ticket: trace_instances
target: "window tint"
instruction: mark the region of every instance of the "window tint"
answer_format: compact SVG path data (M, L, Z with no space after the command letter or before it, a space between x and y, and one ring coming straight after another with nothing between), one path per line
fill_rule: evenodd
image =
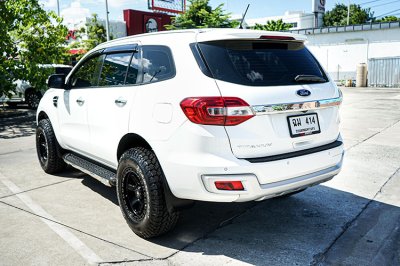
M89 59L85 61L73 75L71 79L71 84L73 88L91 87L96 86L97 86L98 82L99 73L101 68L102 62L104 58L104 54L100 56L96 56Z
M125 85L134 84L138 83L139 67L139 54L140 53L136 52L134 53L129 66L128 71L126 78Z
M99 86L113 86L124 85L127 71L129 63L131 59L132 53L120 53L116 54L110 54L106 55L101 72L99 80Z
M278 86L311 83L310 80L295 81L295 77L299 75L311 75L319 77L327 81L326 77L316 60L305 47L303 43L293 42L248 41L215 41L213 42L198 43L199 47L214 78L233 83L251 86Z
M169 48L165 46L142 46L143 55L142 59L143 75L143 83L148 83L173 78L175 75L175 68L171 52Z

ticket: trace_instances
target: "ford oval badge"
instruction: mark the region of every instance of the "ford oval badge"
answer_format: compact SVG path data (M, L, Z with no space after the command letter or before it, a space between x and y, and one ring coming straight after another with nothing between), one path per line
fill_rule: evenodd
M295 93L298 95L304 97L312 95L310 94L312 93L308 90L306 89L303 89L299 90Z

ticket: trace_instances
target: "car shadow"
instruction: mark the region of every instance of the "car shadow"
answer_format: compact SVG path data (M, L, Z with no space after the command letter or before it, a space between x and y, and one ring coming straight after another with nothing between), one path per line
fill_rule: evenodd
M0 108L0 139L9 139L21 137L30 136L35 134L36 126L35 118L36 116L36 111L32 110L26 109L26 106L17 106L15 107L8 107Z
M384 211L400 218L400 208L354 195L354 194L319 185L308 189L301 193L285 198L277 198L258 202L236 203L222 203L198 202L191 208L182 211L177 226L170 232L157 238L147 239L150 243L179 251L184 250L194 262L197 256L212 255L214 266L228 261L258 265L303 265L318 262L331 261L329 264L344 263L344 256L355 256L346 252L351 248L351 244L339 246L340 256L325 254L326 249L347 229L366 207L374 204L379 206L375 209ZM95 179L89 177L82 179L83 184L118 206L115 188L106 186ZM157 259L166 259L150 251L145 255ZM356 241L366 236L360 235L351 240ZM362 256L352 259L363 261ZM396 258L392 256L388 259L399 259L399 252ZM377 212L369 215L386 215ZM400 244L400 229L397 236ZM394 251L389 246L389 253Z

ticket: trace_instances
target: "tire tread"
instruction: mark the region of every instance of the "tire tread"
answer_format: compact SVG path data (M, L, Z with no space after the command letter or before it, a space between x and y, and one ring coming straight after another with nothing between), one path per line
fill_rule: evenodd
M123 211L124 216L132 230L139 236L143 238L149 238L161 235L171 230L176 224L179 217L179 213L175 211L170 213L166 205L163 188L163 172L155 154L151 151L142 147L136 147L128 150L120 157L120 164L125 160L134 160L138 165L142 166L148 188L147 188L151 199L150 206L151 209L149 223L146 225L144 230L137 230L133 225L129 224L129 220Z
M46 173L50 174L54 174L63 171L67 166L63 159L60 157L61 152L61 148L59 145L50 121L49 119L43 119L39 121L38 126L36 130L37 134L39 130L43 130L46 137L48 148L48 159L47 163L43 165L41 164L42 168ZM39 152L37 149L38 156L39 158ZM40 162L40 157L39 160Z

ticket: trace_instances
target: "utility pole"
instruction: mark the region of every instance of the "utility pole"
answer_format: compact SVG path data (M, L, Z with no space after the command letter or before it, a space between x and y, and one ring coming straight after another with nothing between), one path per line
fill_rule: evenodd
M109 24L109 18L108 14L109 16L108 6L108 2L109 1L105 0L106 10L106 31L107 41L111 40L110 39Z
M349 25L350 19L350 0L348 2L349 4L348 5L347 20L347 25Z
M57 0L57 15L60 16L60 9L59 0Z

